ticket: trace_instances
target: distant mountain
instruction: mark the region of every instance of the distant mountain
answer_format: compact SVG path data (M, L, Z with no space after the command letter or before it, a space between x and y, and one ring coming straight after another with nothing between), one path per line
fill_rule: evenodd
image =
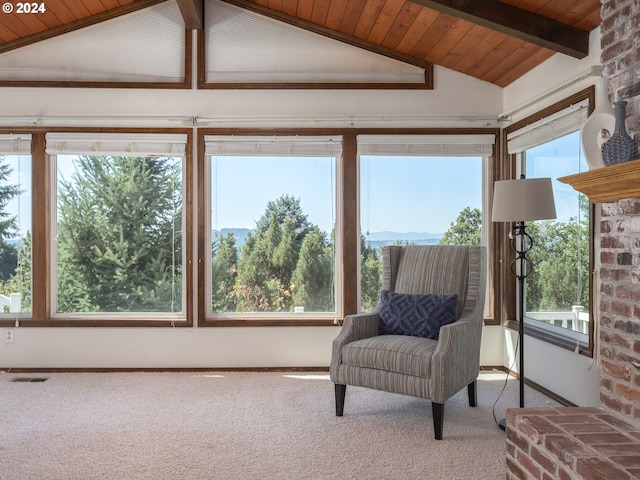
M400 242L403 244L406 242L417 245L433 245L438 244L444 234L419 232L398 232L384 231L382 232L372 232L367 236L365 236L365 242L366 242L373 247L380 248L386 245L391 245Z
M236 246L242 246L245 242L248 235L250 233L254 234L256 232L254 230L245 228L224 228L220 230L212 230L212 241L216 241L221 235L227 236L231 233L233 233L235 238Z
M444 234L440 233L400 232L383 231L381 232L372 232L364 239L375 247L380 247L398 242L407 242L418 245L433 245L438 243ZM236 246L240 247L244 244L249 233L255 234L255 230L244 228L224 228L220 230L212 230L212 241L215 241L222 235L226 236L233 232L236 242Z
M443 233L438 233L400 232L383 231L381 232L371 232L368 237L371 241L389 241L393 242L398 241L416 241L435 240L439 241L444 235Z
M24 239L22 238L19 238L15 239L9 239L5 240L7 244L13 245L17 248L21 248L24 243Z

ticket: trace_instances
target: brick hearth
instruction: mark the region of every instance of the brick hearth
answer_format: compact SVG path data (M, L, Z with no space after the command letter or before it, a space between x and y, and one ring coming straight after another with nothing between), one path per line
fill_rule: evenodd
M640 426L628 422L599 408L566 407L566 408L532 409L508 409L507 414L507 476L507 480L625 480L640 479Z

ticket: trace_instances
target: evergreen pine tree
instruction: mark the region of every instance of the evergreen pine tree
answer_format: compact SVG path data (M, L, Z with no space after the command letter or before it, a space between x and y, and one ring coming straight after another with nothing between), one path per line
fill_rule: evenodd
M9 185L7 181L12 172L11 166L7 163L0 163L0 281L7 281L16 270L18 258L18 250L16 246L7 241L15 237L18 228L16 215L8 210L8 203L15 197L21 193L19 185ZM1 156L0 160L5 160Z
M317 230L311 232L305 236L299 255L296 268L292 276L293 306L302 306L307 311L325 312L334 310L333 280L332 269L333 256L331 247L327 245L321 232Z
M212 247L213 251L212 260L212 310L215 312L231 312L235 311L236 305L236 300L232 293L237 275L238 253L235 241L235 237L232 232L227 235L221 235L219 239L215 241Z
M58 312L136 312L155 311L164 312L179 311L181 303L181 168L179 163L167 158L147 157L123 157L79 156L71 180L62 180L59 184L58 207L58 249L57 254Z

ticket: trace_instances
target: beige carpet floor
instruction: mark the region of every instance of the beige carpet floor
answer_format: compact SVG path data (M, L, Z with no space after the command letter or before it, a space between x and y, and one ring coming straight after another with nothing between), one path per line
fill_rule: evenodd
M479 407L469 408L465 388L445 404L444 440L434 441L430 403L425 400L348 386L344 417L335 417L333 386L326 373L243 372L173 373L96 373L0 374L0 480L80 480L103 479L115 480L268 479L504 479L505 434L494 423L493 406L505 382L505 372L481 373L478 387ZM518 382L511 378L495 409L498 420L504 417L506 409L517 405ZM527 388L527 407L557 405L543 395ZM48 378L43 382L15 382L16 377Z

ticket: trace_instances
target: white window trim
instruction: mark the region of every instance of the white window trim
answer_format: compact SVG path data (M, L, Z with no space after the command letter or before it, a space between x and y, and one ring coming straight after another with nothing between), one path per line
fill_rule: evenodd
M46 153L50 155L66 154L75 155L140 156L169 156L174 157L179 156L184 157L186 150L187 134L130 134L108 133L67 133L47 132L46 137Z
M211 248L205 248L205 319L216 321L225 320L270 320L268 321L311 319L330 320L336 323L342 318L342 289L343 281L340 266L342 255L342 220L342 211L339 207L342 201L340 184L343 170L342 143L342 136L294 135L245 136L229 135L205 135L205 182L204 193L206 201L205 210L205 245L211 245L212 240L211 235L212 227L211 223L212 211L211 196L212 192L211 177L211 156L266 156L335 157L335 176L336 188L334 200L335 204L334 289L335 311L331 312L214 312L211 305L212 285L212 257Z
M496 135L490 134L417 135L370 135L362 134L357 136L357 197L361 199L360 168L362 155L371 156L413 156L436 157L482 157L482 226L489 225L489 212L487 206L489 205L490 189L487 183L490 176L489 165L489 158L493 153ZM490 278L490 272L487 273L485 311L484 316L489 316L491 306L489 301L491 285ZM357 305L358 311L361 312L361 262L358 260ZM489 228L482 228L482 245L489 246ZM357 245L357 257L361 259L361 246L358 240ZM357 211L357 221L361 232L360 207Z
M544 144L573 132L579 130L586 120L588 115L589 100L585 99L580 102L537 121L518 130L509 133L507 136L508 154L519 154L531 148Z
M32 138L31 134L0 134L0 155L31 155L31 142Z
M47 146L46 150L51 164L50 187L51 196L50 209L50 226L51 238L55 240L50 242L50 275L49 290L52 320L89 321L95 320L106 321L113 320L142 321L166 321L172 323L185 320L188 301L186 287L186 269L184 269L179 287L182 290L180 312L171 313L165 312L57 312L57 203L58 193L57 154L76 155L123 155L180 157L183 163L182 174L182 181L185 186L186 169L184 164L187 138L187 134L167 134L65 133L47 132L46 137ZM186 265L186 216L182 214L182 265ZM185 194L182 198L182 212L185 212ZM166 150L171 150L179 153L171 153Z

